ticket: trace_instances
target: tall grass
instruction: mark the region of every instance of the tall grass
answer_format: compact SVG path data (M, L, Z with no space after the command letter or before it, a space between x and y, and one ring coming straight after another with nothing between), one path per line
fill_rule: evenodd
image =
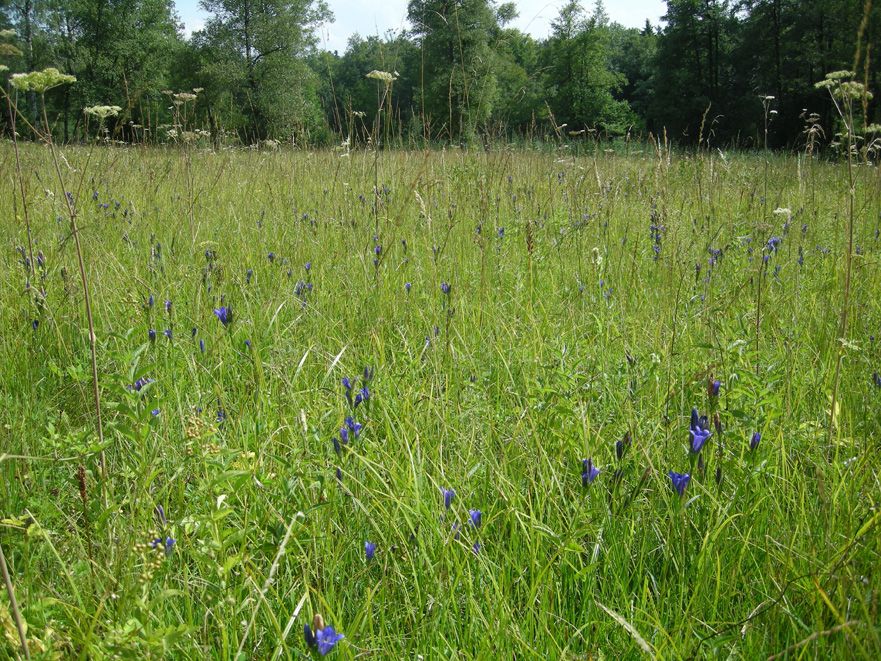
M63 192L56 187L50 153L36 145L18 145L26 186L7 175L0 206L6 246L0 259L0 439L0 534L33 655L199 658L294 658L307 652L301 629L317 612L346 636L331 654L429 658L758 657L781 653L877 658L879 654L879 396L879 225L881 182L876 168L854 167L853 309L844 346L838 339L847 171L818 161L805 172L793 158L770 155L683 155L631 145L627 156L597 150L577 156L519 151L387 152L379 169L371 153L222 151L109 148L65 148L62 168L87 182L75 200L93 308L106 443L96 440L86 328ZM719 413L721 425L698 457L688 454L691 408ZM360 388L368 366L370 399L352 410L340 381L347 376ZM842 345L835 434L827 441L832 372ZM26 228L12 210L24 190L37 265L28 260ZM349 414L364 428L336 453L333 441ZM97 496L100 452L107 457L107 507ZM669 470L693 474L682 498L670 487ZM582 459L590 457L601 472L592 484L582 486ZM0 172L14 172L13 148L1 146ZM756 344L756 291L761 291L761 344ZM212 312L223 304L234 312L227 327ZM723 382L717 400L706 393L711 375ZM3 644L14 655L18 639L14 627ZM480 527L469 524L471 509L482 510ZM374 559L365 559L365 541L378 545ZM441 488L457 493L446 511Z

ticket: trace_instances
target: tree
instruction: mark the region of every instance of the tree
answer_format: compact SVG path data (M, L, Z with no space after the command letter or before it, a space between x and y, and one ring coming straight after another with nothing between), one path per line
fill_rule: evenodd
M317 98L317 82L303 59L315 42L314 29L331 16L325 5L314 0L202 0L201 7L211 14L203 33L194 38L195 43L208 57L203 59L201 72L214 87L217 97L226 96L229 108L240 108L237 127L245 141L259 140L271 135L291 136L318 126L321 121Z
M435 136L459 140L473 138L478 127L489 119L492 113L497 81L493 68L494 59L491 44L492 35L500 28L500 21L510 16L511 8L503 4L500 12L492 0L409 0L408 15L420 54L419 102L425 137Z

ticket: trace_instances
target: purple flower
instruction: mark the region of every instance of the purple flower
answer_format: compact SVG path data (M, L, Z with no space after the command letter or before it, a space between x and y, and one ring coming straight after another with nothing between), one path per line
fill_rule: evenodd
M351 382L348 377L342 377L342 384L345 390L345 396L350 406L353 404L352 399L352 391L353 387Z
M441 285L441 290L443 294L448 295L449 295L451 290L451 286L450 284L446 282L442 282Z
M621 460L625 455L631 444L631 436L629 432L625 434L623 439L616 442L615 446L616 456L618 460Z
M691 452L698 454L706 442L711 437L712 433L708 428L708 422L706 416L699 417L697 409L692 409L690 428L689 432L692 438L691 445Z
M148 338L150 342L155 342L156 336L156 331L153 329L149 329L148 332Z
M151 410L151 415L155 417L159 415L160 413L160 409L158 408Z
M601 471L593 465L592 458L588 458L583 460L582 485L585 486L592 484Z
M444 505L445 509L450 509L452 500L455 496L455 491L451 489L442 488L441 490L443 497Z
M374 246L374 252L377 257L379 257L382 253L382 246L378 244Z
M481 545L479 541L475 541L472 547L472 550L475 555L478 555L481 549Z
M249 339L245 339L244 342L245 348L248 350L250 350L252 345L251 346L251 342Z
M200 349L201 353L205 354L205 344L204 339L200 339L199 344Z
M148 298L148 307L153 307L155 302L155 300L153 294L150 294Z
M717 397L719 394L721 383L719 380L712 380L712 379L708 381L707 390L709 397Z
M154 538L151 542L150 546L154 549L163 548L166 555L170 555L176 543L176 539L169 537L163 538Z
M685 490L688 485L691 478L690 474L687 473L683 474L678 473L671 470L667 473L671 480L673 488L674 488L680 497L684 495Z
M165 300L164 304L165 308L165 311L170 314L172 306L172 302L169 300Z
M335 646L339 640L343 639L344 635L337 633L332 626L324 626L323 619L317 614L312 623L316 626L314 635L311 628L308 624L304 625L304 638L308 647L317 647L319 653L323 656L327 655ZM321 627L317 626L319 624L323 625Z
M339 433L340 439L343 445L347 445L350 437L348 427L342 427ZM335 449L336 447L339 454L339 451L335 443Z
M248 268L246 272L246 283L250 285L253 275L253 270L254 269Z
M482 512L478 508L473 510L469 510L470 521L472 525L476 528L480 526L482 521Z
M269 252L267 256L269 262L272 263L275 261L275 257L276 257L274 252Z
M147 385L153 382L153 379L146 377L141 377L132 384L129 389L134 391L139 392Z
M307 261L304 267L306 272L308 273L311 269L312 266L311 261Z
M163 334L170 340L172 339L173 335L172 331L171 329L167 329L163 331Z
M356 396L354 402L354 406L357 407L360 403L369 401L370 393L368 388L365 384L360 390Z
M404 286L405 288L405 290L409 295L412 285L410 282L406 282Z
M155 513L159 522L160 526L167 526L167 520L165 512L163 506L159 503L155 508Z
M757 431L753 433L753 434L750 440L749 445L751 451L755 451L759 445L761 438L761 433Z
M231 308L226 306L222 306L213 310L213 312L218 319L224 327L228 326L233 320L233 314Z
M376 544L369 541L365 541L364 546L366 559L369 561L373 559L375 554L376 548Z
M451 527L451 531L453 534L453 540L458 541L460 537L460 525L458 522L454 522Z
M350 415L345 418L345 424L348 429L357 437L362 429L362 425L354 420Z
M873 382L876 387L881 388L881 373L880 375L877 371L873 373Z

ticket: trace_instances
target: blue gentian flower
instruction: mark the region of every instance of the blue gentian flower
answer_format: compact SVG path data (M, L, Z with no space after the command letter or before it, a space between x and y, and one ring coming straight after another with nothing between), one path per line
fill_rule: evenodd
M223 326L228 326L232 322L233 318L233 314L231 308L226 306L222 306L213 310L213 312Z
M349 433L349 429L346 427L342 427L339 433L340 439L343 445L347 445L350 437Z
M155 508L155 513L159 522L160 526L167 526L167 520L165 512L163 506L159 503Z
M441 290L443 294L448 295L449 295L451 290L451 286L450 284L446 282L442 282L441 285Z
M148 338L150 342L155 342L156 336L156 331L153 329L149 329L148 332Z
M165 300L164 307L165 305L165 311L170 314L172 306L172 302L169 300Z
M164 549L166 555L170 555L176 543L176 539L169 537L163 538L156 538L151 541L151 548L156 549L160 547Z
M677 473L671 470L667 473L671 480L673 488L674 488L680 497L684 495L685 490L688 485L691 478L690 474L687 473L683 474Z
M376 544L369 541L365 541L364 546L366 559L369 561L373 559L375 554L376 548Z
M316 615L313 620L313 626L316 628L314 634L309 624L304 625L304 639L308 647L317 647L319 653L323 656L327 655L344 636L336 632L332 626L325 626L323 620L320 615Z
M475 541L472 547L472 550L475 555L478 555L481 549L481 545L479 541Z
M482 513L480 509L474 509L469 511L470 521L475 528L480 526L482 521Z
M378 244L374 246L374 252L377 257L381 255L382 253L382 246Z
M311 271L311 267L312 267L311 261L307 261L304 266L305 270L307 273Z
M708 422L706 416L699 417L697 410L692 408L690 428L689 432L692 438L691 445L691 451L696 454L700 452L702 448L713 433L708 428Z
M362 378L365 383L371 381L374 374L374 370L365 365L363 372Z
M451 506L452 501L455 496L455 491L450 489L442 488L441 490L443 495L444 507L449 510Z
M151 415L155 417L159 415L160 413L160 409L158 408L151 410Z
M721 383L719 380L710 379L708 382L707 390L709 397L717 397L719 394Z
M155 302L155 300L153 294L150 294L148 298L148 307L153 307Z
M205 344L204 339L200 339L199 344L200 349L201 353L205 354Z
M759 445L761 438L761 432L755 431L750 440L749 445L751 451L755 451Z
M132 384L128 389L140 392L142 388L149 384L153 382L153 379L146 377L141 377Z
M352 399L352 391L353 387L351 381L348 377L342 377L342 384L345 390L345 396L350 406L353 404Z
M410 282L406 282L404 286L405 288L405 290L409 295L412 285Z
M253 270L254 269L248 268L246 272L246 283L250 285L253 275Z
M354 402L354 406L357 407L360 403L369 401L370 394L369 390L367 386L363 386L356 396Z
M251 346L251 342L249 339L245 339L244 342L245 348L248 350L250 350L252 345Z
M223 408L218 408L216 415L217 422L221 424L224 422L227 416Z
M627 432L624 437L624 438L616 442L615 446L616 456L618 460L622 459L631 445L631 436L629 432Z
M500 226L497 230L497 234L500 239L504 238L505 234L505 228Z
M588 458L583 460L582 485L585 486L592 484L601 471L593 465L592 458Z
M269 252L267 256L268 259L270 263L273 263L275 260L275 253L273 252Z
M361 431L362 427L361 423L355 421L350 415L345 418L345 424L347 428L353 432L354 436L357 437Z
M172 339L173 335L172 331L171 329L167 329L163 331L163 332L165 336L166 337L170 340Z
M876 387L881 388L881 373L880 375L877 371L873 373L873 382Z

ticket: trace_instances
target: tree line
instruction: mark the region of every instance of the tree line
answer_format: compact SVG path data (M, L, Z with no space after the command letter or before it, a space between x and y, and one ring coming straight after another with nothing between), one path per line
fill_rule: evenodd
M66 141L94 138L84 107L109 103L121 109L103 125L107 140L156 141L186 138L224 144L272 140L307 144L471 144L500 139L568 140L649 136L677 143L745 147L792 147L821 132L823 140L834 140L834 115L828 93L814 87L829 71L848 70L869 90L880 90L878 55L871 47L881 42L881 6L866 0L668 0L663 23L634 30L610 21L601 1L587 8L575 0L562 6L547 37L539 40L511 26L517 15L515 3L490 0L409 0L409 31L375 36L352 35L343 54L318 48L317 29L332 17L322 0L200 0L209 17L204 28L186 38L171 0L0 0L0 59L5 77L53 66L78 80L47 93L44 100L54 135ZM39 102L32 93L19 95L16 102L22 117L36 123ZM879 103L865 96L860 120L866 124L879 121ZM7 108L0 130L7 135L11 125Z

